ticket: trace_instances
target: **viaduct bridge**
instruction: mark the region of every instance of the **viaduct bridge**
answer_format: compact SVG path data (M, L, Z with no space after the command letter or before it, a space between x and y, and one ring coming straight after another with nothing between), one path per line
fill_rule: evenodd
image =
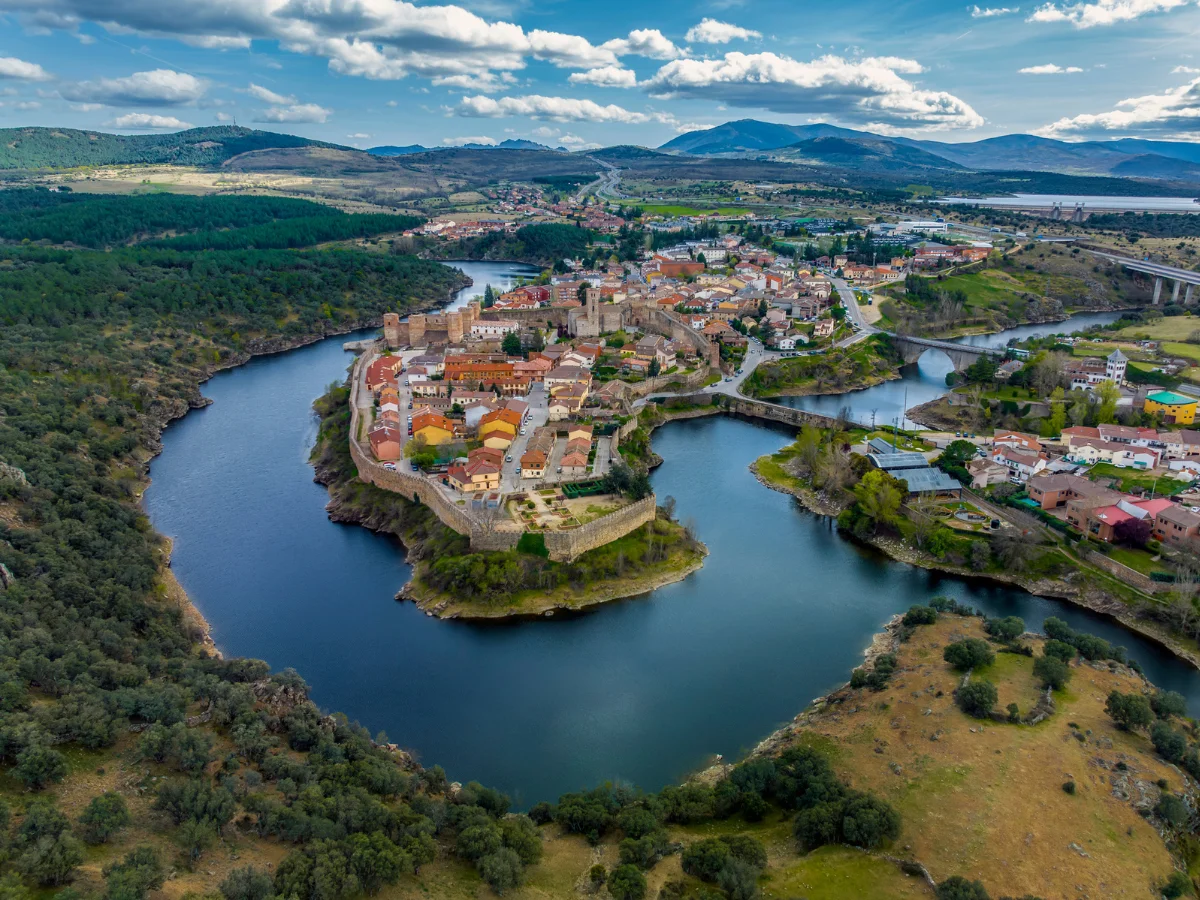
M1173 281L1171 303L1179 303L1181 289L1185 287L1183 303L1188 304L1192 302L1195 287L1200 284L1200 272L1186 270L1153 262L1118 255L1084 247L1095 256L1105 259L1129 270L1153 276L1155 280L1153 299L1155 305L1159 304L1164 280Z
M900 351L905 364L915 363L927 349L937 349L943 351L950 359L956 372L961 372L983 356L1002 357L1005 351L995 348L980 347L952 342L914 337L905 335L891 334L891 342Z

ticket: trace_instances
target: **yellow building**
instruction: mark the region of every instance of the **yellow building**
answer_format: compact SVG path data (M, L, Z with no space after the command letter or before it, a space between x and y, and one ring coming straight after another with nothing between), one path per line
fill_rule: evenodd
M444 416L431 412L417 414L413 420L413 436L424 438L427 445L439 445L450 441L453 437L453 424Z
M1147 413L1163 412L1165 422L1177 424L1194 424L1197 405L1197 400L1169 391L1160 391L1147 396L1144 407Z

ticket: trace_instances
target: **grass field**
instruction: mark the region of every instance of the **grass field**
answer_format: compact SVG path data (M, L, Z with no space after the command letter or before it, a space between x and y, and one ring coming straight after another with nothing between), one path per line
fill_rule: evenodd
M1118 489L1127 492L1137 489L1148 491L1153 490L1156 497L1164 497L1173 496L1187 489L1190 483L1165 477L1156 478L1150 474L1126 468L1119 468L1107 463L1097 463L1088 472L1090 477L1105 479L1114 479Z
M746 208L724 206L712 207L698 207L679 204L659 203L627 203L625 205L636 205L641 207L647 215L678 216L707 215L743 215L750 211Z
M1150 323L1142 323L1124 328L1116 334L1127 339L1144 338L1163 341L1183 341L1194 332L1200 329L1200 317L1193 315L1167 316Z

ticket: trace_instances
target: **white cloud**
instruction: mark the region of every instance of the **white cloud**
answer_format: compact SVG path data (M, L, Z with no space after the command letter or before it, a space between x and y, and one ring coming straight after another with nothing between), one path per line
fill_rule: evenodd
M627 38L612 39L602 44L600 48L609 50L618 56L635 55L661 60L676 59L684 53L658 29L640 29L631 31Z
M500 73L483 72L476 74L465 74L433 77L432 84L437 87L446 87L466 91L493 92L502 90L516 82L516 78L511 73L505 72Z
M1170 74L1200 74L1200 68L1181 65L1175 67Z
M29 62L13 57L0 57L0 79L9 79L27 81L46 81L53 78L41 65Z
M601 105L588 99L530 95L522 97L506 97L498 99L482 96L464 97L453 111L456 115L468 117L494 118L518 116L564 122L586 122L642 124L652 121L663 121L663 114L641 113L629 110L615 104Z
M207 82L192 75L167 69L158 69L153 71L138 72L126 77L85 81L66 85L59 91L66 100L87 103L97 103L109 106L128 106L159 105L174 106L191 104L203 97L207 89Z
M698 24L689 29L685 36L687 42L698 43L723 44L735 40L758 39L762 37L761 32L756 31L728 23L722 22L706 17Z
M219 112L215 114L216 121L223 123L233 121L233 115L223 112Z
M1164 12L1188 5L1193 0L1093 0L1093 2L1059 3L1049 2L1037 8L1027 21L1044 23L1067 22L1078 28L1111 25L1120 22L1133 20L1146 15Z
M617 64L617 58L612 50L594 46L584 38L578 36L539 30L533 30L528 36L530 48L534 57L564 68L591 68Z
M103 104L91 103L78 103L76 104L70 104L70 107L73 111L86 113L95 111L103 108Z
M298 103L285 106L276 106L260 111L255 121L262 123L286 123L290 124L307 123L325 123L333 111L314 103Z
M1016 7L982 8L978 6L974 6L971 11L972 18L988 18L1019 13L1021 7Z
M398 102L395 100L388 100L385 105L389 107L394 108L398 106Z
M570 133L564 133L558 138L558 143L569 150L577 151L582 150L591 150L600 148L602 144L591 141Z
M42 104L38 101L31 100L27 101L21 101L13 104L14 108L18 110L25 111L35 110L41 108Z
M489 146L495 146L499 141L489 136L464 136L462 137L448 137L442 139L442 146L459 147L469 144L481 144Z
M1035 132L1048 137L1061 137L1103 134L1147 135L1192 140L1200 139L1200 78L1196 78L1178 87L1169 89L1161 93L1120 100L1111 111L1095 114L1086 114L1062 118Z
M116 118L105 123L106 127L141 130L181 130L191 128L191 123L185 122L175 117L144 113L130 113Z
M706 60L684 59L665 64L649 81L642 83L655 96L705 100L734 106L764 109L779 113L829 116L854 123L903 129L929 129L974 128L985 121L967 102L947 92L923 90L901 76L924 70L916 61L889 57L851 60L830 55L806 63L772 53L747 54L729 51L722 58Z
M1073 66L1063 67L1056 64L1045 64L1041 65L1025 67L1018 70L1019 74L1040 75L1067 74L1079 73L1083 71L1083 68Z
M587 84L602 87L630 88L636 86L636 75L634 71L616 66L608 66L581 72L572 73L568 78L569 82L575 84Z
M284 106L296 103L296 97L292 95L281 95L257 84L251 83L246 92L257 99L265 103L276 106Z
M359 140L363 140L370 139L373 135L366 133L360 133L347 134L347 139Z

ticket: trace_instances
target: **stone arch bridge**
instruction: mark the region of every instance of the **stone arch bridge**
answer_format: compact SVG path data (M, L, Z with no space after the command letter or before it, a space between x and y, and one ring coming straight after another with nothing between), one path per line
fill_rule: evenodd
M891 336L891 343L900 353L905 364L915 363L928 349L935 349L944 352L950 359L955 371L960 372L966 369L981 357L986 355L1000 359L1006 354L1003 349L981 347L951 342L895 334Z

